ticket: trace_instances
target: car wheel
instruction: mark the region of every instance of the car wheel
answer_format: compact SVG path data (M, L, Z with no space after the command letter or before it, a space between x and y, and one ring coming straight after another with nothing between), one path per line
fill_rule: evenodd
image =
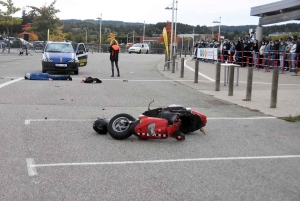
M107 129L108 129L109 135L113 138L117 140L123 140L128 138L132 135L130 127L131 127L133 121L135 121L135 118L128 114L123 113L115 116L109 121Z
M146 54L148 54L148 50L147 49Z
M141 54L141 50L140 49L139 54Z
M131 52L128 53L131 54Z
M78 70L73 72L75 73L73 74L78 75L79 70L78 72Z

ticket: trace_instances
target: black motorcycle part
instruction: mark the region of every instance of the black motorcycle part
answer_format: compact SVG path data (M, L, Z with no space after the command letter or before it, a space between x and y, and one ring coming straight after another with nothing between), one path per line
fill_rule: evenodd
M125 113L123 113L115 116L111 119L110 120L108 124L108 129L109 135L113 138L117 140L123 140L129 138L132 134L130 130L130 128L132 124L136 119L130 115Z
M179 129L182 133L186 134L192 132L193 132L200 129L203 125L201 118L197 115L191 114L187 115L184 115L180 116L181 124Z
M136 126L140 123L140 120L136 120L130 127L130 133L134 134L135 136L139 137L139 136L135 131Z
M107 134L108 130L107 128L108 122L108 120L107 119L99 118L93 123L93 128L98 134L102 134L103 135Z

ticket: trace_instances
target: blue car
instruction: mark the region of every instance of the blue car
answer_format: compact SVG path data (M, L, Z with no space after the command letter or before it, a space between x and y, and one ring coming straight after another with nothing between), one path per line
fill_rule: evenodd
M76 47L73 49L72 43L68 42L47 42L43 52L42 65L42 72L45 73L48 71L55 71L74 72L75 75L78 75L78 71L80 67L83 67L87 65L87 59L88 57L86 49L83 43L78 43Z

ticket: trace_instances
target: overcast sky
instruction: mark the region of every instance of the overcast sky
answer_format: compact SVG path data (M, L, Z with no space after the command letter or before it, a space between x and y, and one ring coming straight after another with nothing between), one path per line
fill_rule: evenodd
M166 10L165 7L172 7L173 0L93 0L57 0L55 7L61 11L56 15L61 19L96 19L102 12L102 20L115 20L129 22L143 22L155 24L155 23L160 22L172 21L172 10ZM260 18L250 16L250 8L253 7L279 1L277 0L194 0L178 0L177 22L196 26L197 25L203 26L204 25L208 26L217 25L212 23L214 20L218 21L221 16L221 25L231 25L235 26L240 25L257 25ZM12 0L15 6L21 8L25 7L26 11L30 10L26 5L33 5L39 7L50 4L54 0ZM174 11L174 23L175 21L176 11ZM15 16L21 16L21 12L20 12ZM291 21L287 23L295 22L296 21ZM174 7L176 8L176 2Z

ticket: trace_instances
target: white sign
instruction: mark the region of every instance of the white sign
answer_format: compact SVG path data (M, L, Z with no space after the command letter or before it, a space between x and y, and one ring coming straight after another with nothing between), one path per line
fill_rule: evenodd
M218 59L218 55L217 48L198 48L197 53L197 58L201 58L206 59L216 60Z

